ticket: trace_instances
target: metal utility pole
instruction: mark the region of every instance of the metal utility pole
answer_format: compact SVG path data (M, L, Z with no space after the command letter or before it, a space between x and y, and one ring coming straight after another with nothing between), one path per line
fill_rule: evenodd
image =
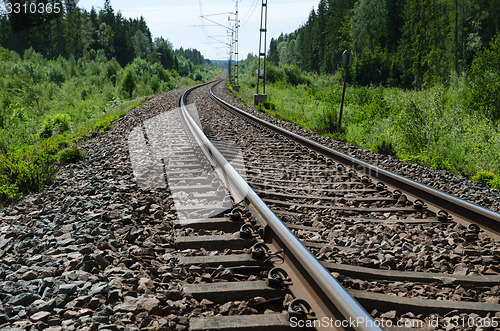
M265 93L265 86L266 54L266 49L267 41L266 37L267 29L267 0L262 0L261 15L260 33L259 44L259 56L258 61L256 94L254 96L254 105L256 105L265 101L266 101L267 97ZM262 87L262 94L259 94L259 88L260 84ZM262 79L262 84L259 83Z
M345 69L344 81L342 95L340 110L338 124L338 130L340 133L341 127L342 118L344 99L346 87L346 84L348 72L349 67L352 65L352 55L350 51L346 50L343 52L342 59L342 64Z
M236 4L235 25L235 85L233 85L233 90L238 91L239 91L239 70L238 65L239 67L238 58L238 31L239 27L238 10L238 0L236 0Z
M231 30L234 32L233 39L233 47L230 51L234 53L235 62L234 69L234 75L233 73L234 80L231 81L232 86L234 91L239 91L239 75L238 46L238 42L239 20L239 16L238 1L240 0L235 0L236 4L235 14L235 18L234 20L235 24L234 29ZM232 21L231 17L229 16L227 20Z
M231 31L231 42L229 46L230 46L229 55L228 70L229 80L232 85L233 81L232 66L233 47L234 43L234 33L235 32Z

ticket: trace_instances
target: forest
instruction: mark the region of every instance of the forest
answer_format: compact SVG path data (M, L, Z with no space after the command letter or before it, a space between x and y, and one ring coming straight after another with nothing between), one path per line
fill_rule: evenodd
M106 0L103 9L88 12L73 5L71 1L66 1L61 14L56 17L40 17L32 20L34 24L21 26L14 24L6 12L0 12L0 205L4 205L29 193L39 191L54 180L59 166L86 156L75 145L78 141L94 132L110 130L112 122L158 93L212 79L218 70L195 49L175 49L167 39L161 38L152 39L151 33L143 18L131 19L125 18L111 7L110 2Z
M316 10L312 10L306 23L292 33L271 40L269 48L268 58L271 63L278 65L297 65L303 70L321 73L335 73L339 68L344 49L352 51L356 59L351 76L353 80L361 85L380 84L387 86L410 88L420 88L447 81L451 72L464 72L470 67L476 54L484 47L489 45L497 34L500 24L500 7L497 1L489 0L425 0L411 1L389 0L320 0Z
M500 7L495 0L320 0L316 9L311 11L306 23L293 32L271 40L267 54L266 81L267 102L259 106L262 111L331 137L365 148L437 169L442 169L500 188ZM240 78L241 92L234 94L249 104L255 91L257 58L250 54L240 66L242 74ZM355 57L347 73L347 84L342 125L338 127L338 120L345 69L341 65L342 52L350 50Z

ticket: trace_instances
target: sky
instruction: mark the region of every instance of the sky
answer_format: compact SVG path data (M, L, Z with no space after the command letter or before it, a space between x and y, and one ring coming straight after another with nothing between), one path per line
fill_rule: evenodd
M234 24L236 0L182 0L178 1L166 0L111 0L111 5L116 12L120 11L125 18L136 18L143 16L154 38L161 37L167 39L177 48L197 48L205 58L213 60L226 60L229 56L229 48L226 44L230 42L228 35L229 29L220 26L200 17L201 14L223 26ZM271 38L277 38L282 33L291 33L306 22L311 10L317 8L318 0L268 0L268 19L267 48ZM261 8L262 0L239 0L239 18L240 22L239 35L239 59L246 58L248 53L258 54L259 44L259 33ZM98 9L103 7L104 0L79 0L78 6L89 11L93 6ZM234 22L228 21L229 16Z

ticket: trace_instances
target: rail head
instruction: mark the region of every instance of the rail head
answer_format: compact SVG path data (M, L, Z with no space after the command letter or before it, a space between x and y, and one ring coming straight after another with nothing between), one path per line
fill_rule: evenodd
M287 252L302 266L310 279L315 283L314 287L322 291L321 297L328 298L337 311L341 313L345 320L356 321L354 329L359 330L381 330L371 316L365 310L294 235L278 217L274 214L210 141L196 123L186 107L186 96L196 87L186 90L181 99L181 112L186 122L208 159L216 165L223 172L222 176L225 180L232 194L241 200L245 200L262 216L272 232L285 247Z

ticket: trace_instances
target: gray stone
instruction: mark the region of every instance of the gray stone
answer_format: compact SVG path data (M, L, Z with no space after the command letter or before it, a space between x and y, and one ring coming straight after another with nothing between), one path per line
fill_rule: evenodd
M96 261L92 260L87 260L89 261L85 261L82 266L81 269L87 272L91 272L94 268L99 268L99 266Z
M50 311L55 307L56 303L55 304L55 299L52 299L47 301L41 300L37 300L30 305L28 310L30 315L34 314L41 311Z
M108 293L108 303L114 303L118 301L119 301L121 295L121 291L117 289L113 290Z
M95 249L93 246L94 245L87 245L79 249L79 252L85 255L92 253Z
M0 314L0 324L3 324L8 322L9 320L9 316L5 314Z
M45 311L41 311L32 315L30 318L33 322L37 322L47 320L51 314L50 312Z
M11 295L15 295L20 294L26 291L26 289L16 282L12 281L6 281L4 282L0 282L0 292L6 293Z
M59 294L65 294L70 295L74 294L77 290L77 285L75 284L63 284L59 286Z
M30 271L26 271L22 276L22 279L28 281L33 280L37 278L37 273L31 270L28 270Z
M18 312L17 317L18 315L20 319L22 319L26 318L28 314L27 314L26 310L22 310Z
M96 323L103 324L109 324L110 322L109 317L105 316L94 316L93 318L92 316L92 321Z
M67 302L69 302L69 296L66 294L59 294L55 297L54 301L55 305L55 307L61 308L65 308L64 307Z
M106 296L110 290L110 287L105 283L96 283L98 284L94 284L89 291L89 295L93 296L94 295L98 294L102 294Z
M40 299L40 296L34 293L28 292L26 293L22 293L13 297L10 298L8 302L12 305L17 305L28 306L36 300Z

